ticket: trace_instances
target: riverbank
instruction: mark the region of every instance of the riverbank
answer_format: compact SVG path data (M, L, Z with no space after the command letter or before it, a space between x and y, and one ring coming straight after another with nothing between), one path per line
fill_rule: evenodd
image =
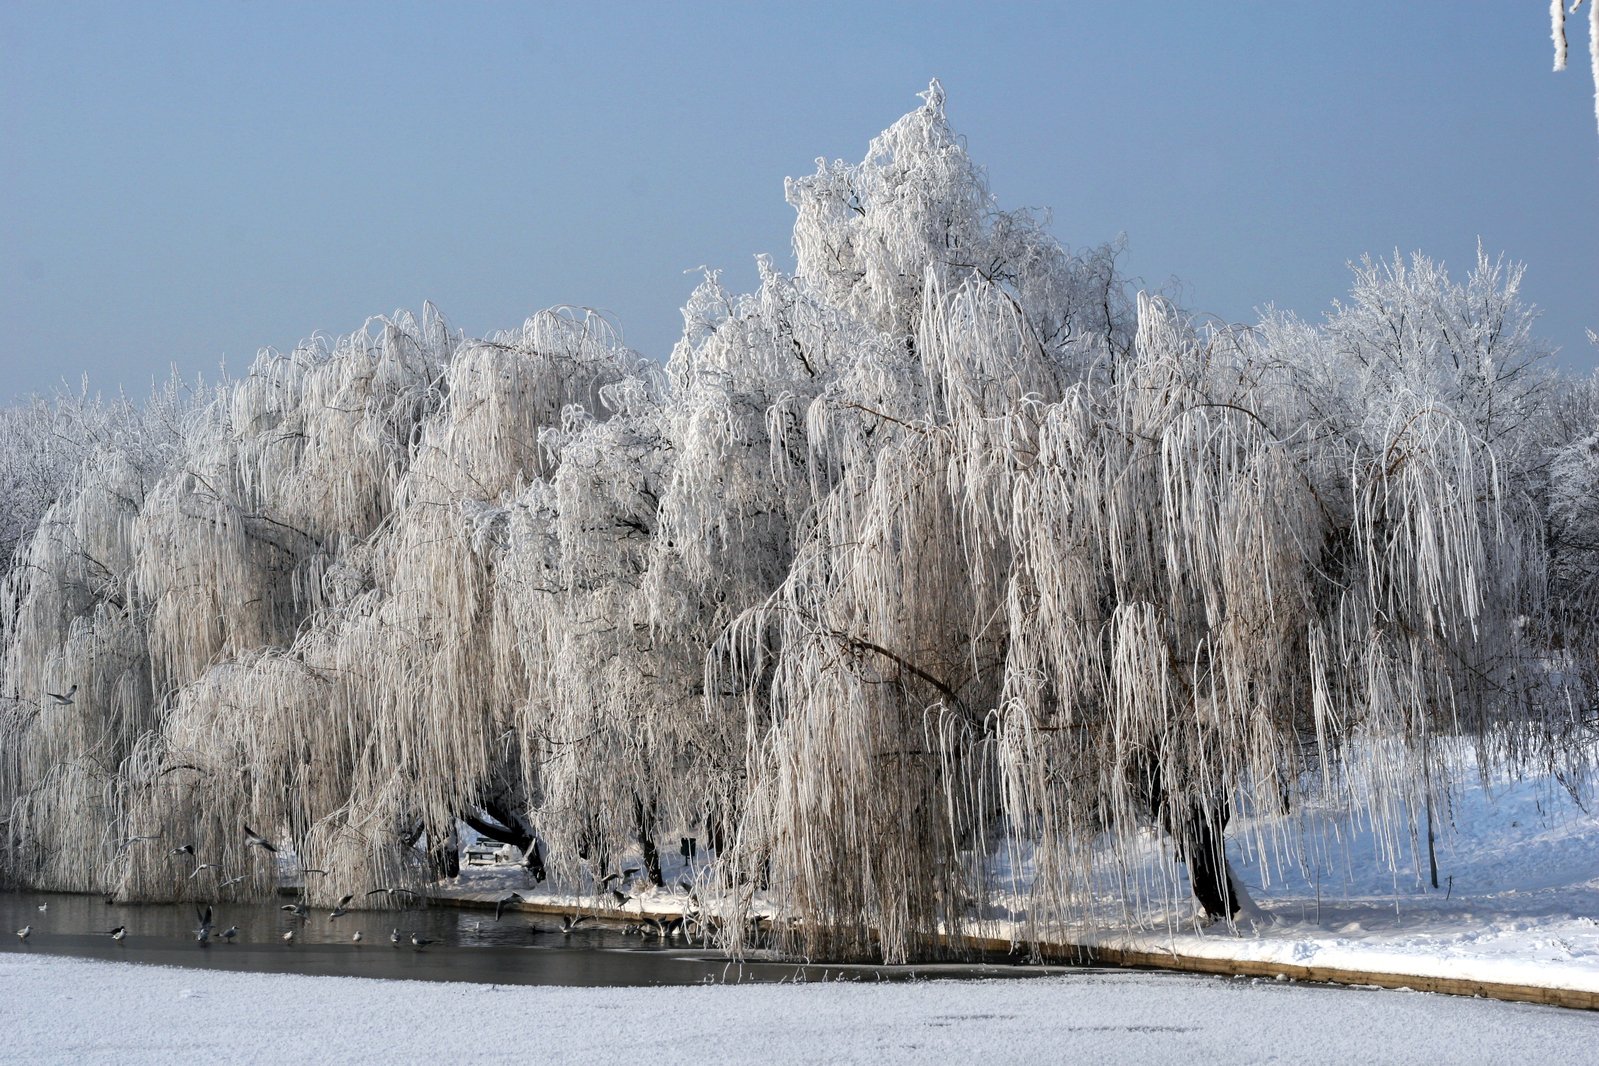
M1440 815L1435 851L1440 887L1433 888L1423 839L1384 839L1345 810L1324 806L1299 811L1293 836L1285 841L1265 825L1242 818L1231 833L1234 870L1253 902L1235 925L1199 925L1182 881L1169 883L1170 858L1152 833L1126 882L1146 887L1145 895L1123 914L1120 894L1105 893L1100 923L1081 922L1034 929L1011 915L1026 915L1027 858L998 872L1016 886L1005 907L960 932L974 948L1001 954L1014 944L1039 944L1045 957L1108 964L1381 985L1599 1009L1599 818L1576 804L1558 783L1546 777L1481 779L1471 758L1463 756L1448 810ZM647 889L619 905L607 893L552 892L532 884L518 867L468 869L454 882L437 884L431 894L438 904L491 909L513 889L526 897L521 909L547 913L579 911L635 920L683 913L688 899L680 889Z

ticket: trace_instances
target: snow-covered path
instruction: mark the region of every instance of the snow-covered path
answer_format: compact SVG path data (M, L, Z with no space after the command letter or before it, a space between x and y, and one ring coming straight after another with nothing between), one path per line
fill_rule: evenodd
M1599 1043L1599 1014L1438 996L1146 974L1104 974L1012 981L625 988L516 987L212 972L10 953L0 959L0 999L6 1032L0 1062L233 1063L495 1061L705 1063L921 1063L1156 1062L1477 1063L1588 1061Z

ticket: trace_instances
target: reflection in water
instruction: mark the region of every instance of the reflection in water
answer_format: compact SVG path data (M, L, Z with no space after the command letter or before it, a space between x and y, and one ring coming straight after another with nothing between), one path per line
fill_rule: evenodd
M216 931L238 927L232 942L196 943L199 918L191 904L106 904L101 897L42 893L0 893L0 952L28 951L209 969L492 983L597 986L688 984L743 981L898 980L926 977L1022 977L1070 971L1055 967L962 964L906 967L812 966L770 961L734 961L711 950L674 946L586 923L568 935L561 931L559 916L509 912L496 922L492 912L443 908L396 911L352 911L334 920L328 910L312 910L304 920L267 902L216 903L213 910ZM30 924L34 933L25 945L13 933ZM421 951L412 948L411 935L434 942ZM108 931L125 926L126 938L114 942ZM398 947L389 938L395 929L401 934ZM293 929L292 944L281 938Z

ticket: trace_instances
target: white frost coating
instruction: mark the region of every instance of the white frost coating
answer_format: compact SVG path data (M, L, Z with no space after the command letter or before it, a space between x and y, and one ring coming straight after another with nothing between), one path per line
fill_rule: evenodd
M944 932L995 904L994 872L1033 857L1029 882L1005 888L1027 937L1051 936L1081 911L1091 884L1154 824L1192 867L1242 808L1264 850L1303 790L1340 793L1396 848L1412 811L1442 800L1438 740L1471 736L1489 764L1545 754L1581 776L1593 662L1573 635L1593 631L1589 434L1556 426L1515 268L1481 257L1463 284L1425 257L1356 266L1353 296L1318 326L1272 314L1254 331L1202 329L1158 295L1126 300L1111 246L1073 255L1028 216L1001 212L947 122L936 82L920 107L873 141L866 159L793 181L795 274L760 260L757 291L734 295L711 273L688 299L683 336L664 371L626 350L603 318L565 308L483 340L460 337L431 307L261 359L192 418L159 470L112 450L82 467L29 539L0 606L8 709L0 723L0 875L24 884L173 899L210 891L166 851L182 842L266 894L277 870L241 833L246 822L333 876L308 883L314 901L435 877L413 842L439 853L459 818L490 816L540 836L555 877L592 880L641 842L693 835L715 867L701 882L733 914L762 893L781 942L824 956L934 954ZM1170 876L1128 880L1124 898L1178 891ZM116 848L123 837L160 830L165 847ZM77 703L61 709L42 694L77 683ZM736 947L751 930L735 920L722 933ZM1501 730L1533 712L1542 731Z
M1565 15L1564 0L1550 0L1551 30L1555 53L1553 71L1558 72L1566 70L1568 44L1565 32Z
M1551 30L1554 47L1554 72L1566 70L1568 50L1566 27L1567 14L1576 14L1585 0L1573 0L1568 10L1563 5L1563 0L1551 0L1550 12L1552 26ZM1596 123L1599 123L1599 3L1589 3L1589 52L1595 91L1595 107Z

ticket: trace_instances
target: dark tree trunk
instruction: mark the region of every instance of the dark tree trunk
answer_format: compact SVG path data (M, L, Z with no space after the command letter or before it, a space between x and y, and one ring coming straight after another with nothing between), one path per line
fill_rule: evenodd
M1228 815L1225 802L1217 812L1207 811L1202 805L1194 804L1177 824L1168 826L1168 830L1176 841L1180 855L1188 869L1193 892L1208 917L1215 919L1230 919L1239 912L1239 895L1231 879L1226 862L1224 832Z
M1230 817L1230 805L1224 797L1207 802L1192 798L1174 799L1165 795L1157 768L1150 767L1143 782L1157 821L1175 842L1179 857L1188 870L1193 893L1209 918L1216 920L1233 918L1240 911L1239 894L1230 876L1225 855L1225 829Z
M634 799L634 814L636 830L641 845L645 872L652 885L659 887L664 885L659 854L653 838L653 826L655 811L654 804L650 804L647 810L642 798L635 794Z
M459 849L453 833L439 835L429 832L428 837L428 858L430 870L435 879L456 878L460 873L460 858Z

